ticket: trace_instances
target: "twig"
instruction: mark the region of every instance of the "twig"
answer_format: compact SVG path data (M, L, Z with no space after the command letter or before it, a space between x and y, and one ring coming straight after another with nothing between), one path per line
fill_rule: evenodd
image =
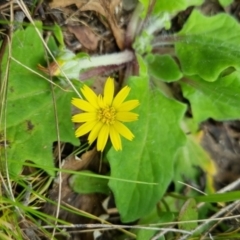
M173 232L183 233L188 234L190 234L190 232L188 231L172 228L165 228L153 227L137 225L133 226L127 225L118 225L100 224L73 224L71 225L56 225L55 227L60 228L70 229L71 228L94 228L103 228L116 229L123 228L136 229L153 230L160 230L162 231L169 230ZM54 227L54 226L49 225L51 226L43 226L43 228L48 229L50 229Z
M235 208L235 205L238 205L240 202L239 200L231 204L226 206L226 207L223 208L215 214L209 219L205 220L205 222L204 222L195 229L194 230L189 233L191 234L187 234L181 237L179 240L184 240L188 238L190 236L196 233L201 231L201 229L205 227L207 225L213 221L216 221L216 218L224 214L229 211L231 211L231 209Z
M240 186L240 178L223 188L216 192L218 193L222 193L234 190L235 189ZM216 215L212 215L214 216L208 221L221 221L225 219L230 219L238 217L236 216L234 216L222 218L218 218L212 219ZM150 240L156 240L160 237L169 232L171 231L169 230L168 232L167 228L164 232L161 232L155 236ZM201 204L200 202L197 206L198 209L204 206L205 204L203 201ZM187 221L190 222L203 222L203 224L207 221L205 220L197 220L195 221ZM179 222L177 222L170 226L173 227L174 227L174 225L178 223ZM234 208L234 202L232 205L227 205L229 206L233 206ZM239 218L240 216L240 215L238 215ZM199 227L202 226L201 224ZM185 239L184 237L183 239Z
M208 233L209 235L211 231L224 220L224 218L219 220L217 221L219 222L217 222L203 235L200 240L204 240L204 239ZM225 215L228 216L235 210L239 207L239 205L237 202L235 206L233 209L230 209L232 210Z

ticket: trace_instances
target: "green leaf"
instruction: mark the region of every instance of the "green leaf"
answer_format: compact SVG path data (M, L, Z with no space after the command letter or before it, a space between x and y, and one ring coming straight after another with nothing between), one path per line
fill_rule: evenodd
M50 83L19 64L12 60L10 66L8 80L6 116L6 126L1 122L0 136L4 136L3 129L6 127L6 140L8 144L6 153L10 173L14 176L18 174L22 169L23 164L27 160L31 161L38 165L50 174L53 175L54 172L52 168L54 165L53 161L52 148L53 142L57 141L56 124ZM26 30L19 30L14 34L13 39L11 52L13 57L23 65L35 71L39 63L43 61L44 53L43 45L36 32L33 26L29 26ZM73 93L69 91L64 91L58 87L54 87L54 93L56 100L60 140L66 142L70 142L75 145L79 144L74 135L74 127L71 121L71 108L70 103ZM5 54L2 67L4 71L6 70L7 54Z
M140 105L136 111L139 113L139 120L128 125L135 136L132 142L123 139L123 151L116 152L113 148L108 152L107 156L109 160L111 168L111 177L134 181L137 183L117 181L113 179L109 180L109 185L113 192L118 209L124 222L128 222L133 221L147 214L153 209L157 202L161 199L173 177L173 165L175 154L178 148L184 144L185 140L185 136L179 126L180 119L182 119L186 109L186 106L164 96L160 91L149 89L148 77L130 77L128 84L131 88L130 99L140 99ZM157 185L140 184L139 182L156 183Z
M58 41L58 42L60 45L60 49L65 47L63 34L62 31L61 27L58 25L54 25L53 27L53 31L55 36Z
M218 81L210 83L203 80L195 76L190 79L180 83L182 87L184 96L190 101L191 105L192 113L195 120L199 123L209 118L222 121L223 120L227 120L236 119L240 117L240 109L239 105L240 99L240 72L236 71L224 77L219 78Z
M201 146L195 142L195 141L192 137L188 136L185 146L179 149L174 166L175 171L174 174L174 179L175 187L176 191L179 191L183 184L179 184L178 181L182 181L183 182L187 180L187 179L191 179L191 181L198 180L199 178L199 170L195 167L199 167L206 173L207 179L207 186L210 191L213 187L211 186L212 182L211 180L216 173L217 171L215 166L213 162L209 156Z
M232 66L240 70L240 51L238 51L240 43L240 27L238 22L232 17L224 13L209 17L203 15L195 9L185 24L182 30L178 33L179 41L175 44L176 48L176 52L181 64L183 72L187 75L198 75L208 81L215 81L221 72L227 68Z
M155 14L157 15L162 12L175 12L182 11L186 9L190 6L197 6L201 5L204 1L205 0L170 0L172 1L166 0L162 0L160 1L156 1L154 6L153 9L153 14ZM155 1L147 0L139 0L143 7L141 8L142 12L138 14L141 14L142 18L146 17L147 12L148 12L149 5L150 3Z
M136 54L139 66L139 75L145 77L145 79L148 75L148 71L147 64L146 66L144 59L140 56L142 55Z
M90 60L91 60L89 55L88 54L84 52L81 52L77 54L76 55L74 58L79 60L80 59L86 58Z
M154 13L158 13L164 11L171 12L175 12L182 11L186 9L190 6L197 6L201 5L204 1L205 0L170 0L172 1L166 0L162 0L160 1L156 1L156 3L154 7Z
M155 230L145 229L140 229L137 233L137 240L143 240L150 239L159 231ZM159 240L165 240L164 236L162 236L157 239Z
M86 170L84 171L80 171L80 174L76 175L74 175L70 178L69 183L71 187L75 192L84 194L95 193L102 193L108 195L110 191L108 187L108 179L98 178L95 176L96 174L90 171ZM87 175L81 175L81 173L93 174L91 175L93 176Z
M146 59L148 63L149 73L158 79L167 82L171 82L179 80L182 76L182 74L177 64L174 60L170 55L160 55L157 54L149 56Z
M152 51L151 41L153 40L153 36L147 33L147 31L142 31L140 35L136 37L135 42L134 40L133 48L134 48L136 53L140 55L145 55L143 54L148 53Z
M167 223L172 222L175 218L174 214L170 212L162 212L158 213L157 209L154 209L151 213L146 216L145 216L139 221L138 225L144 225L162 223ZM151 239L158 230L142 229L138 229L140 230L135 231L137 235L137 240L142 240ZM163 235L159 240L163 240L165 239Z
M234 0L219 0L219 3L224 7L225 7L233 3Z
M181 223L181 221L185 221L198 220L198 214L196 201L192 198L189 198L182 207L179 214L179 225L178 223L179 229L190 231L194 229L198 226L198 223L196 222L188 222L187 224L185 223Z

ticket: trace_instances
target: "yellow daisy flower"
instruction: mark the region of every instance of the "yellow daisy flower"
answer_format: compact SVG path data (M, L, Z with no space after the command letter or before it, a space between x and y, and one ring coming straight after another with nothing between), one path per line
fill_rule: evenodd
M85 112L77 114L72 117L72 121L76 123L84 123L77 129L75 133L76 137L82 136L90 132L88 139L89 144L92 144L97 138L97 151L103 151L109 137L109 136L115 150L122 150L122 145L120 135L131 141L134 137L133 133L121 122L130 122L134 121L138 119L138 114L130 112L132 109L136 108L139 104L139 100L131 100L124 102L130 91L130 87L126 86L114 97L114 79L109 77L105 83L103 96L101 95L96 95L92 89L85 85L81 89L81 91L84 96L86 100L75 98L72 99L72 104Z

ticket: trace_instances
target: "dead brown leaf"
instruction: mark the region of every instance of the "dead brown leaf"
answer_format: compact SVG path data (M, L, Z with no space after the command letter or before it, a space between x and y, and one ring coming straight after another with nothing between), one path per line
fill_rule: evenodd
M74 4L79 8L83 5L87 3L87 0L54 0L50 3L49 4L51 8L57 8L69 6Z
M97 156L97 152L95 148L94 149L87 152L82 155L81 159L76 159L76 157L72 155L67 158L63 164L62 169L62 170L67 169L65 170L79 171L85 169L86 169L93 159ZM72 174L63 171L61 174L61 183L59 182L60 180L59 176L55 181L51 190L50 191L49 196L52 200L56 201L58 199L59 193L58 195L59 184L61 184L62 191L61 196L63 200L68 194L72 192L71 188L69 187L68 180L71 175Z
M68 25L67 27L70 32L73 33L80 43L87 49L93 51L97 49L98 43L100 39L88 26L70 26Z
M81 11L95 11L99 13L105 17L107 19L114 36L117 44L120 49L123 49L124 47L124 30L119 27L115 16L115 10L118 6L120 4L121 0L91 0L81 8Z
M124 47L124 30L119 27L121 26L118 25L116 17L115 12L119 5L121 1L122 0L91 0L87 1L71 0L63 1L53 0L53 1L50 5L51 8L65 7L74 4L82 11L94 11L100 14L106 18L114 36L117 44L121 51Z

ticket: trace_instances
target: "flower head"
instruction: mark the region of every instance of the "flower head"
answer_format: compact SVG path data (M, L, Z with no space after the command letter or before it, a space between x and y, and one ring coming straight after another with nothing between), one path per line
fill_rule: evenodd
M138 119L138 114L130 112L132 109L136 108L139 104L139 100L129 100L124 102L130 91L130 87L126 86L114 97L114 79L109 77L105 84L103 96L101 95L96 95L88 86L84 85L81 89L81 91L84 96L86 100L75 98L72 99L72 104L85 112L77 114L72 117L72 121L76 123L83 123L75 132L76 137L79 137L89 133L88 140L91 145L97 138L97 150L103 151L109 137L112 143L115 150L122 150L122 145L120 135L127 139L131 141L134 137L133 133L121 122L130 122L134 121Z

